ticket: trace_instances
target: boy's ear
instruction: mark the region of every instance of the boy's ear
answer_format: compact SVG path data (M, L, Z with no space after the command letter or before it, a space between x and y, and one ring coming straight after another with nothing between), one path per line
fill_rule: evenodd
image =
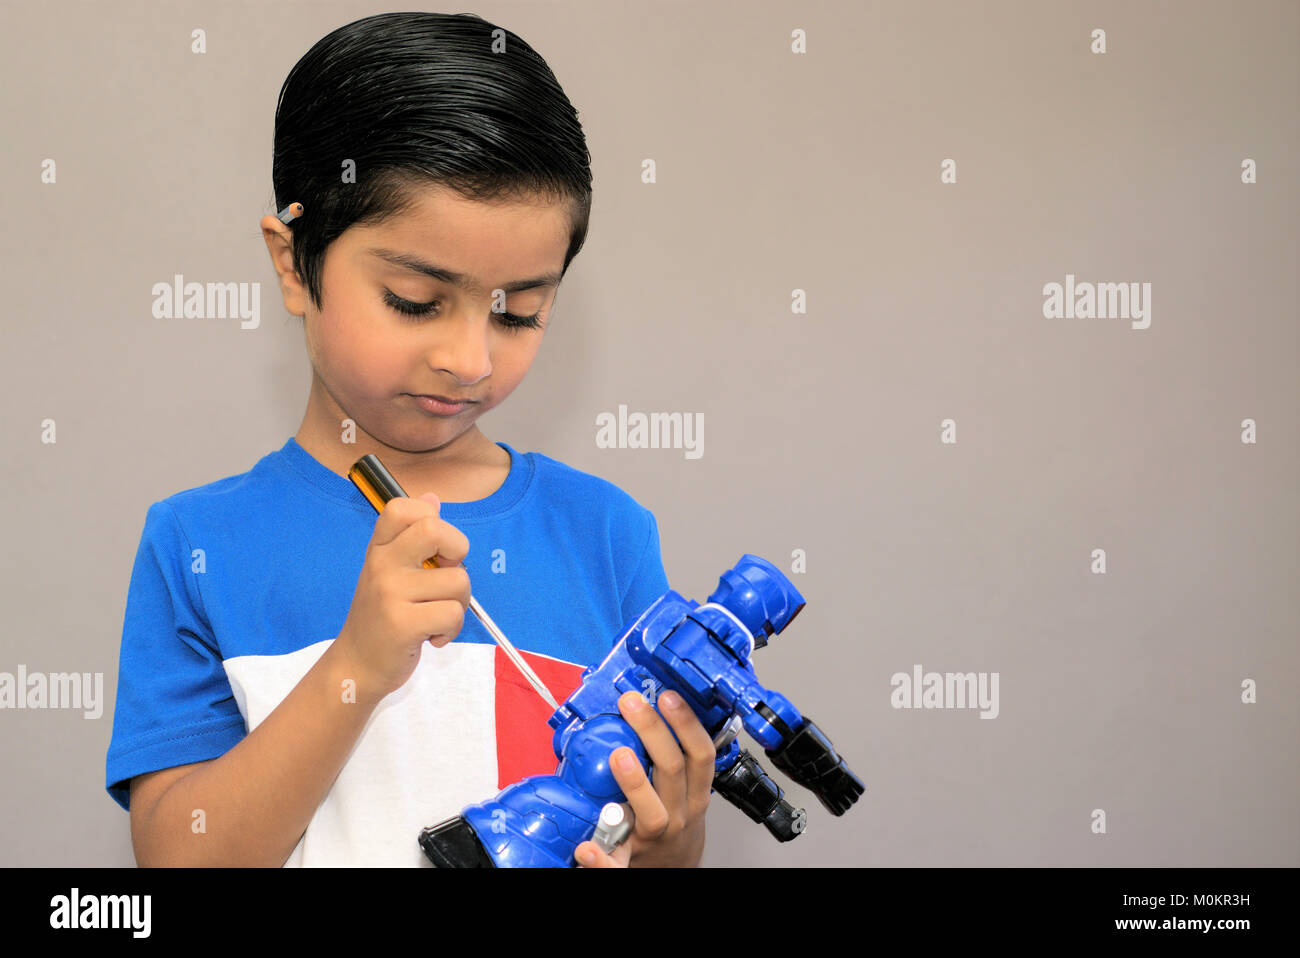
M304 285L294 269L292 253L293 236L287 225L274 215L267 215L261 220L260 224L272 263L277 274L284 304L288 313L295 316L304 317L308 307L309 297Z

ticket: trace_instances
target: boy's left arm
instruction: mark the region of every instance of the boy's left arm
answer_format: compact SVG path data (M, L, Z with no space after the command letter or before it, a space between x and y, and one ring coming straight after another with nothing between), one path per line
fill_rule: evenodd
M579 862L589 867L695 867L701 862L704 844L705 820L714 774L716 752L711 738L689 707L672 691L664 691L658 700L668 723L636 692L626 692L619 700L620 712L640 737L653 766L653 787L631 749L625 747L612 752L612 771L636 817L632 836L610 856L602 852L592 841L581 843L576 850ZM592 861L584 860L584 851L593 853ZM628 760L626 769L620 765L620 758Z

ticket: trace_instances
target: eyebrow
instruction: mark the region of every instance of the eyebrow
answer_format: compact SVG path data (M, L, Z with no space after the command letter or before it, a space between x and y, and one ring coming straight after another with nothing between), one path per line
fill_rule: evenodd
M473 291L482 287L473 278L423 261L409 254L384 248L370 248L365 251L392 264L425 274L436 279L449 283L465 291ZM553 272L536 277L509 282L499 287L505 293L560 285L561 277L559 273Z

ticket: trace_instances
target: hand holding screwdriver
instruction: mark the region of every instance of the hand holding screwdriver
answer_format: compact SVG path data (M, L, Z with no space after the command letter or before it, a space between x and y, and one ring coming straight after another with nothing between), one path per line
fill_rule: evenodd
M348 476L382 517L389 503L395 499L409 499L401 487L376 456L369 454L356 461ZM555 711L560 708L548 689L478 602L469 594L467 585L466 591L467 605L520 672L544 701ZM460 564L468 550L468 539L463 548L451 552L442 550L443 564L437 561L437 552L423 560L423 566L430 569L463 568ZM459 625L456 632L439 644L432 635L430 640L436 647L440 647L455 638L459 631ZM421 495L422 500L430 500L437 506L439 501L433 493ZM442 523L463 540L463 535L449 525ZM411 674L407 671L402 681ZM463 625L463 607L460 619ZM418 664L418 653L414 661ZM465 580L468 584L468 573Z
M382 510L374 528L346 622L336 640L356 666L361 686L382 698L404 684L417 667L425 640L440 649L460 633L471 594L469 574L459 563L470 550L467 537L440 517L438 497L428 493L416 500L404 497L390 501ZM432 555L443 559L445 566L431 560Z

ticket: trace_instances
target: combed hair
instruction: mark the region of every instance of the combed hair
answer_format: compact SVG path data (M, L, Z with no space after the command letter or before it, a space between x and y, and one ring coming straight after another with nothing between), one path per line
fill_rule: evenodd
M578 115L543 58L518 36L476 15L403 12L369 16L340 27L317 42L291 69L280 91L275 118L272 180L278 210L298 200L305 212L291 222L294 266L318 310L323 308L322 271L327 246L354 224L377 224L414 206L420 186L440 185L465 198L482 202L571 201L571 234L562 273L581 249L588 230L592 190L590 157ZM344 160L355 162L356 183L343 182Z

